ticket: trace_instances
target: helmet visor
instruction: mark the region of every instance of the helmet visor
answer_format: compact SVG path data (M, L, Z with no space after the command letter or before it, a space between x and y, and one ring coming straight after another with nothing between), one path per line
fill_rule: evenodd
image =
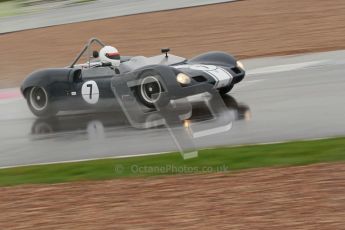
M115 52L111 53L106 53L105 56L110 59L115 60L120 60L120 54L118 52Z

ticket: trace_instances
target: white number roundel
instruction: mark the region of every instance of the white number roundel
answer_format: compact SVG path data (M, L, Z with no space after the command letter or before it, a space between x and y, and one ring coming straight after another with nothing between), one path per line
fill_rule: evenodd
M97 85L95 81L92 80L85 82L82 86L81 92L82 90L82 96L85 101L90 104L95 104L98 102L99 98L99 90Z

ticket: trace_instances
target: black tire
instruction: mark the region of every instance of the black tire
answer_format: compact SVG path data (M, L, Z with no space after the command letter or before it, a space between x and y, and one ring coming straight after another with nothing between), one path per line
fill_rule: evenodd
M32 87L26 91L26 98L28 106L32 113L38 117L50 117L56 115L57 111L56 110L52 108L51 104L49 104L49 97L46 91L43 87Z
M224 95L231 91L234 86L233 84L226 86L218 89L219 93L222 95Z
M155 108L155 103L157 103L161 99L161 95L163 91L163 88L161 83L159 74L154 71L146 71L141 74L140 79L140 83L136 90L136 94L140 102L144 105L149 108Z

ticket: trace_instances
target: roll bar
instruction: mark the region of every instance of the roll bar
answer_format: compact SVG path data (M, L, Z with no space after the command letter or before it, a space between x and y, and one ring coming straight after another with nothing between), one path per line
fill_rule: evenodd
M82 50L70 65L70 66L68 67L73 68L76 63L78 62L81 57L85 52L86 50L88 54L88 60L89 66L90 68L90 61L91 53L90 49L89 49L92 44L95 43L96 43L103 47L106 45L98 39L93 37L94 38L89 39L88 43L86 44Z

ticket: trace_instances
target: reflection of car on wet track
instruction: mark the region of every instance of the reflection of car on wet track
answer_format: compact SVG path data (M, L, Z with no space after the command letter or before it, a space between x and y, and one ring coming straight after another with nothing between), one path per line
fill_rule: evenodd
M130 125L122 112L116 113L116 117L113 112L112 112L103 113L95 113L81 114L70 116L60 116L48 118L37 118L33 124L30 132L35 135L46 134L69 132L90 132L99 130L103 131L120 127L126 127ZM191 114L187 109L180 110L179 114L186 114L185 118L192 122L196 122L214 119L214 114L211 113L204 101L199 101L197 102L193 102L192 110ZM246 105L242 103L238 103L235 98L231 97L229 94L223 97L226 108L234 114L235 120L250 119L250 108Z
M251 118L251 112L249 106L245 104L241 103L240 103L233 97L229 95L225 95L222 97L226 107L230 112L232 112L234 116L234 120L250 120ZM193 104L193 111L192 115L191 120L196 121L201 121L213 118L214 115L211 113L215 111L210 111L204 101L198 101Z
M229 54L222 52L212 52L204 53L189 60L168 53L170 49L162 49L163 54L151 57L138 56L130 57L126 56L120 57L116 48L106 45L97 39L91 39L70 66L64 68L48 69L39 70L29 75L22 84L21 90L27 101L30 109L36 116L43 117L52 116L61 111L109 108L113 105L119 81L125 82L125 87L129 87L129 92L134 96L141 106L152 108L156 105L167 103L171 100L182 98L216 89L222 94L229 92L233 86L244 78L245 72L242 64ZM90 50L94 43L102 46L100 52ZM84 54L89 55L86 63L77 64Z

